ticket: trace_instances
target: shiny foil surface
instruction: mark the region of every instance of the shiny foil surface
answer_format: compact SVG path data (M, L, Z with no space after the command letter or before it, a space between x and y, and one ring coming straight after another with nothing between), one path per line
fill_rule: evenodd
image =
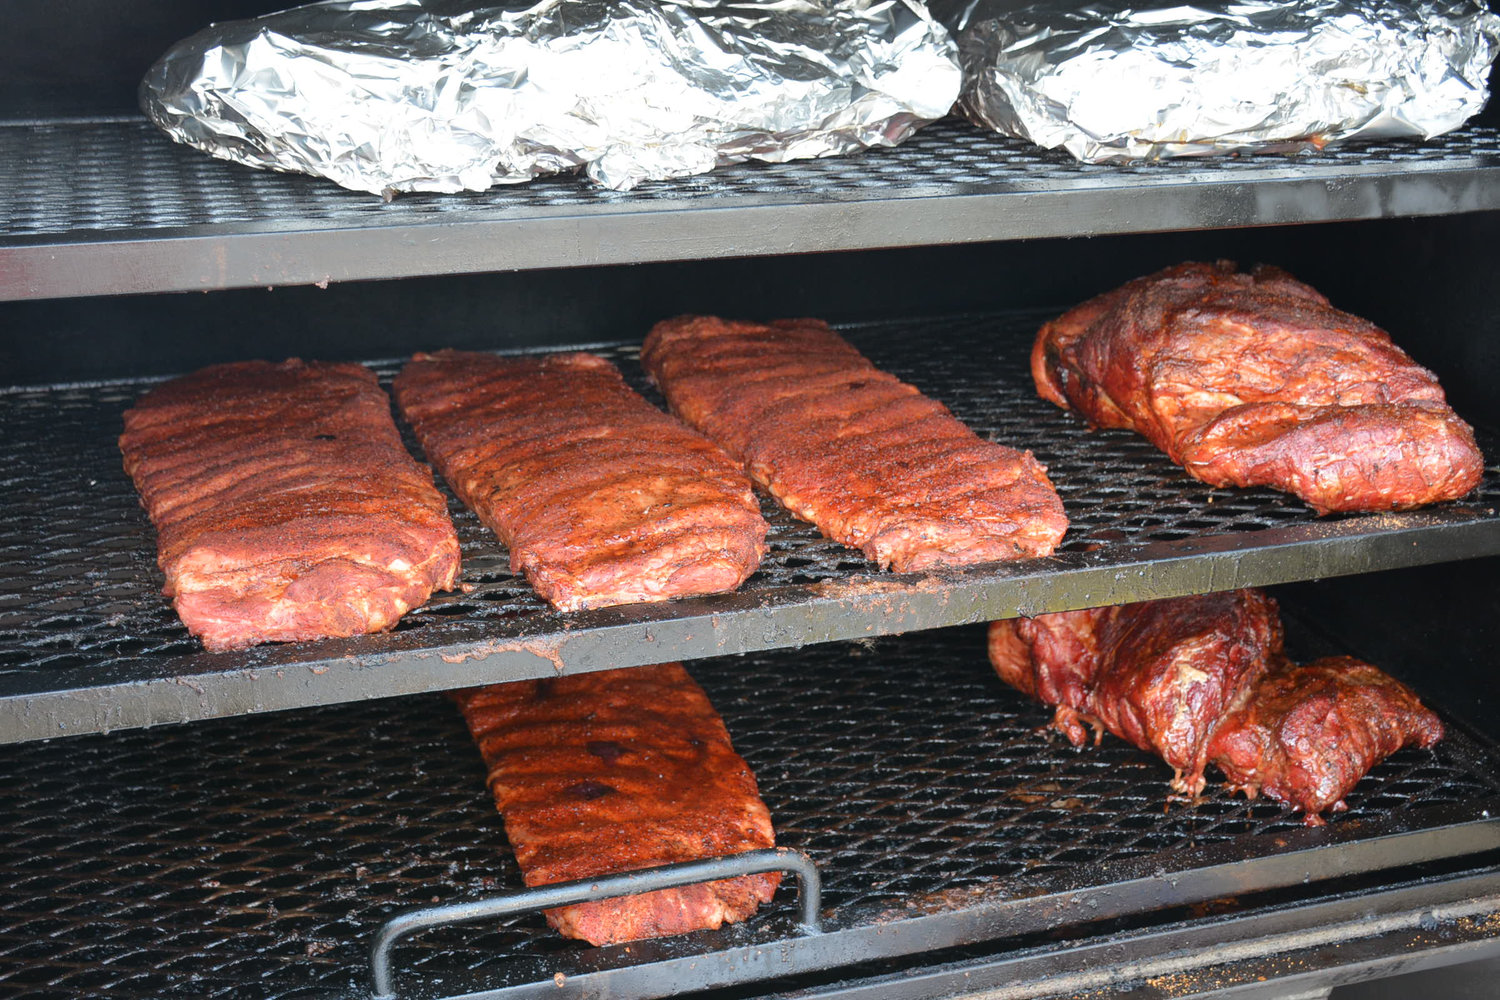
M948 113L962 83L955 44L918 0L550 0L530 6L481 6L437 0L337 0L209 27L172 47L148 72L139 91L143 108L172 138L224 159L259 167L315 174L353 189L379 193L477 190L580 167L596 182L616 190L750 159L776 161L849 153L877 145L896 145L924 123Z
M958 37L965 74L961 111L978 124L1052 148L1064 148L1084 162L1117 162L1253 150L1287 152L1316 148L1357 137L1433 136L1453 129L1484 108L1488 70L1500 48L1500 19L1473 1L1404 3L1316 0L1185 3L1009 3L1004 0L941 0L933 6Z

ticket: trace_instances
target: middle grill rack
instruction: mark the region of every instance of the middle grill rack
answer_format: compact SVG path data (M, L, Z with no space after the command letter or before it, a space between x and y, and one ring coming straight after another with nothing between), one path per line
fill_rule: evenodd
M1500 552L1500 469L1491 464L1481 488L1462 501L1410 513L1317 518L1295 498L1266 489L1215 490L1191 479L1141 438L1124 431L1091 432L1082 421L1036 398L1025 360L1037 313L873 323L842 329L876 363L942 401L981 436L1036 452L1062 496L1072 525L1057 554L1048 558L928 575L881 574L859 552L836 545L763 498L771 551L759 570L737 594L562 615L552 611L509 567L503 547L455 500L449 501L464 549L464 593L437 596L387 634L208 654L188 635L159 591L154 537L121 466L115 442L122 413L150 383L140 381L0 392L0 455L8 472L0 494L0 739L7 742L433 691L484 683L878 635L1027 614L1390 568ZM649 396L632 344L597 347ZM373 365L388 380L400 362ZM1481 433L1481 444L1492 458L1497 445Z

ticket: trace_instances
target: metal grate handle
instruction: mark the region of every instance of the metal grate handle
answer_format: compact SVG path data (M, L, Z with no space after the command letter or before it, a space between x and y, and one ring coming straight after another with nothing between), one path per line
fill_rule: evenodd
M821 878L815 863L804 853L782 847L667 865L602 877L535 887L504 895L408 911L391 918L377 931L370 953L372 1000L397 1000L392 980L391 953L395 945L408 936L430 929L710 881L780 871L796 875L800 909L798 928L805 933L820 933Z

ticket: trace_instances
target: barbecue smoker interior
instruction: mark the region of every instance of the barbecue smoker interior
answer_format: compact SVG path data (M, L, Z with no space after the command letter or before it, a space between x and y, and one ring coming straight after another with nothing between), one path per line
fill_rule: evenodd
M684 658L756 775L782 845L808 853L823 874L821 933L798 929L795 879L745 925L666 941L595 950L554 936L538 912L417 935L393 950L400 996L655 997L725 990L731 995L925 1000L1001 989L1004 996L1282 996L1500 957L1500 791L1493 649L1500 648L1500 291L1500 111L1427 144L1380 143L1291 160L1249 157L1133 168L1087 167L949 122L919 133L907 146L851 158L729 170L620 196L564 178L469 197L374 200L312 180L243 170L170 145L134 115L133 83L164 46L209 21L267 11L270 0L45 4L18 0L1 39L0 270L0 418L0 741L0 818L0 994L31 997L365 998L371 938L395 912L521 889L478 758L443 688ZM157 592L153 539L114 449L121 414L154 379L249 357L371 362L384 383L415 350L600 350L644 390L635 350L654 322L681 313L827 319L880 366L944 403L982 436L1038 453L1074 524L1051 559L929 576L888 575L767 503L771 554L738 595L558 616L509 572L502 548L450 495L472 593L441 595L387 635L211 655L190 638ZM1381 328L1438 377L1455 411L1478 429L1486 479L1468 499L1407 514L1320 517L1271 490L1208 490L1129 432L1097 432L1034 395L1026 355L1040 322L1126 280L1187 259L1277 264ZM1044 730L1051 711L1004 687L985 662L984 619L1252 585L1268 586L1287 612L1291 655L1356 654L1410 684L1450 731L1433 750L1405 750L1376 768L1323 830L1276 804L1233 796L1214 770L1197 805L1168 804L1165 765L1117 740L1080 752Z

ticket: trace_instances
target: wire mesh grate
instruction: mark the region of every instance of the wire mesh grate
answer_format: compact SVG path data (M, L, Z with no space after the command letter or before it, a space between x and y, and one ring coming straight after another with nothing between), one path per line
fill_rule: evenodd
M121 414L149 383L123 382L100 385L27 389L0 393L0 628L0 690L83 689L116 678L176 678L189 685L193 671L252 669L257 662L244 653L204 653L160 594L154 536L121 465L116 443ZM1142 439L1126 431L1090 432L1083 422L1034 396L1024 348L1039 319L1034 313L868 324L845 331L875 362L941 400L983 437L1033 450L1049 469L1073 523L1060 550L1108 555L1142 543L1228 535L1247 548L1264 529L1291 524L1340 525L1340 518L1317 519L1300 501L1269 489L1213 490L1187 476ZM554 612L509 570L504 548L451 496L450 505L462 544L468 593L441 595L404 617L394 631L428 649L453 642L458 629L503 627L524 634L552 634L573 620ZM861 554L832 542L763 498L770 529L768 558L741 591L769 601L802 586L879 576ZM1479 491L1451 506L1487 519L1499 530L1500 468L1491 467ZM348 655L378 664L390 650L389 638L369 635L348 642ZM633 345L603 349L649 395ZM101 728L110 728L111 705L100 704ZM382 378L390 378L398 364L376 363Z
M423 696L154 731L138 731L0 749L0 819L9 834L0 848L0 993L37 999L86 995L174 997L256 997L361 996L365 949L375 927L395 910L521 887L484 782L483 767L454 708L441 697ZM1115 739L1080 751L1044 729L1049 711L1003 686L985 664L982 628L969 627L864 643L716 658L691 664L757 775L782 845L808 851L824 871L826 904L848 914L904 897L1214 843L1248 855L1301 823L1274 803L1244 801L1214 784L1196 807L1167 806L1166 767ZM508 979L515 969L572 974L590 961L587 947L552 935L537 914L418 937L399 951L402 972L446 992ZM1372 836L1395 811L1490 801L1500 789L1492 759L1457 732L1432 751L1404 751L1379 766L1357 789L1335 827L1368 825ZM791 913L792 893L785 890L751 927ZM1298 656L1326 652L1303 638Z
M321 179L256 170L223 162L171 141L144 120L101 123L43 123L0 127L0 237L60 236L75 233L261 223L397 224L466 214L531 213L546 209L687 204L704 199L824 199L830 190L874 196L973 192L1019 184L1094 185L1246 181L1289 170L1308 176L1389 173L1500 165L1500 130L1474 125L1424 142L1376 141L1291 157L1275 155L1221 157L1130 166L1082 164L1063 151L1050 151L948 119L923 129L898 148L871 150L855 156L777 164L744 164L695 177L644 184L630 192L613 192L574 177L555 177L463 195L406 194L388 205L367 193L347 191Z

